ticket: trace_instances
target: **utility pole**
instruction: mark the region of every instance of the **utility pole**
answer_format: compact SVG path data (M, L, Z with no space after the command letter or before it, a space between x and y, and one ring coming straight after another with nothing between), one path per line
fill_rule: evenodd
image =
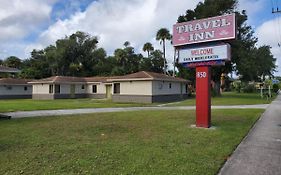
M281 9L280 11L278 7L276 9L272 8L272 12L273 14L276 13L281 13Z
M275 9L276 8L272 8L272 12L273 14L280 13L281 13L281 9L280 11L278 7ZM279 48L281 46L279 42L278 44Z

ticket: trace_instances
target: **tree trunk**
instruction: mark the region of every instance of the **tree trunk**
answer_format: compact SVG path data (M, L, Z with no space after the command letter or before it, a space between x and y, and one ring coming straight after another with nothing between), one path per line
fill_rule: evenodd
M220 90L221 86L220 88L221 84L221 82L219 81L215 81L214 88L214 94L213 95L217 96L221 96L221 91Z
M165 50L165 40L161 41L163 42L163 54L164 62L164 66L163 71L165 75L166 73L166 63Z
M176 51L177 51L175 47L174 49L174 55L173 68L173 77L175 77L175 65L176 55Z

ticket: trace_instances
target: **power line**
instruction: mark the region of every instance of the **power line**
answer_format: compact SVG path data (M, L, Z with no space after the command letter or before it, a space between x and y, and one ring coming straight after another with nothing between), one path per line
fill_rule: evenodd
M272 15L273 13L276 17L276 18L275 22L277 26L275 27L274 27L276 31L276 33L278 37L276 37L276 39L278 47L281 47L281 41L280 43L281 34L281 30L280 26L281 22L280 24L281 10L279 8L279 0L271 0L272 8Z
M271 0L272 6L272 13L281 13L281 10L279 8L279 0L274 0L276 1L272 0ZM276 5L276 9L275 7ZM274 4L274 2L275 2L275 3Z

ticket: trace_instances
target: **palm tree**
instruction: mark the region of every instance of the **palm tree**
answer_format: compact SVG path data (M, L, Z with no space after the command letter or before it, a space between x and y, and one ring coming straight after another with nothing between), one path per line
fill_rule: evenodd
M126 54L125 50L118 48L120 49L116 49L114 53L114 55L118 63L124 68L125 67L125 63L127 62Z
M144 44L143 49L144 52L147 52L149 58L150 54L150 51L153 51L154 49L154 48L150 42L148 42Z
M166 50L165 45L165 40L170 40L172 39L172 35L170 34L169 30L165 28L161 28L160 31L159 29L156 35L156 40L159 41L160 39L160 44L163 44L163 49L164 65L164 74L166 74L166 63L165 48Z
M130 46L130 42L129 41L125 41L123 45L125 46L125 48L129 47Z

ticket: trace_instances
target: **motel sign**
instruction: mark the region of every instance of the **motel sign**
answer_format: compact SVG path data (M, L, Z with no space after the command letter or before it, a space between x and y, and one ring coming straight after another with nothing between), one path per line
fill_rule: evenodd
M196 126L199 127L209 128L211 125L211 95L210 91L211 87L211 66L224 66L226 61L230 61L231 56L230 53L231 48L229 44L223 42L228 40L232 40L236 38L236 27L235 14L229 14L227 15L219 16L215 17L175 24L173 27L173 43L174 47L178 50L178 57L179 61L184 67L191 68L196 68Z
M230 59L230 45L228 44L219 44L221 45L216 45L205 47L201 47L189 48L181 49L180 48L178 57L180 63L191 63L196 62L209 61L220 60L229 61Z
M179 46L198 43L227 40L235 39L236 38L235 19L235 14L231 14L227 15L221 16L191 21L188 22L175 24L173 27L173 45L175 46Z

